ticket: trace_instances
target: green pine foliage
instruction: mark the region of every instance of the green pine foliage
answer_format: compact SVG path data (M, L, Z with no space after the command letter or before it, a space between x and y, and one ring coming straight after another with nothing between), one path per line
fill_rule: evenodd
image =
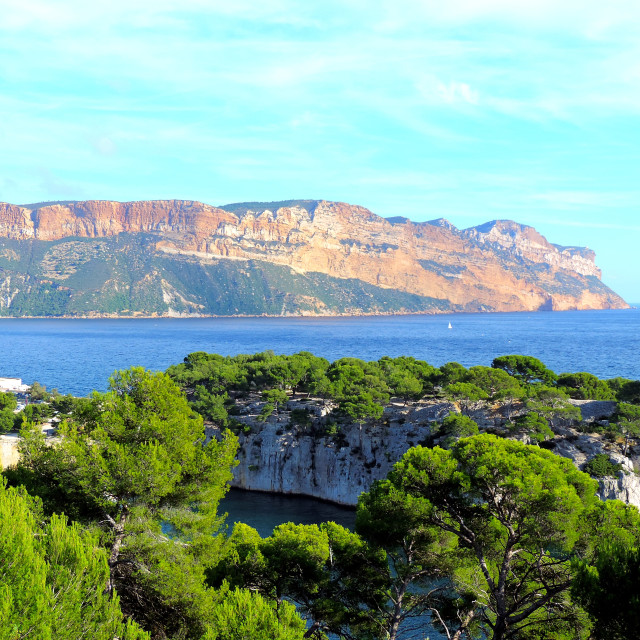
M196 351L163 374L135 368L113 374L108 392L81 399L48 394L16 417L22 436L20 464L3 472L11 487L0 489L0 640L90 637L127 640L326 640L327 633L345 640L399 640L404 630L428 621L458 640L523 640L633 637L637 626L635 582L640 525L637 509L595 499L596 482L564 459L535 446L478 433L478 424L465 414L476 408L490 409L524 439L536 444L553 437L553 420L579 421L579 411L568 399L618 399L617 411L608 427L625 451L640 438L637 380L602 381L587 373L556 375L535 358L513 355L495 359L492 367L447 364L439 368L407 356L369 362L348 356L331 363L306 351L287 356L266 352L228 357ZM227 536L218 507L230 480L238 440L224 427L237 427L238 401L257 402L264 420L285 410L291 398L335 407L322 433L337 437L346 422L378 424L386 404L405 404L425 398L455 401L463 413L450 413L434 430L441 447L410 449L387 477L360 497L355 533L335 524L278 526L267 539L240 522ZM603 454L592 459L584 469L596 478L617 473L620 467ZM62 420L58 440L46 440L37 424L55 411ZM304 432L314 431L313 412L294 408L289 418ZM0 395L0 419L13 420L14 396ZM202 417L220 427L220 439L207 441Z
M633 637L637 618L637 550L640 515L636 509L615 501L601 502L595 498L596 483L566 460L534 446L486 435L460 439L450 450L418 447L409 450L385 480L377 482L359 499L355 533L329 522L321 525L280 525L264 540L253 528L237 522L217 563L206 574L212 587L245 587L279 603L293 602L308 620L307 637L322 638L328 633L347 640L399 640L409 631L426 634L427 623L460 640L493 640L547 638L570 640ZM621 596L615 605L612 598L598 598L608 587ZM610 544L616 545L614 562L610 562ZM615 586L617 571L623 580Z
M584 467L584 471L593 477L615 477L622 468L622 464L613 463L607 454L597 454L587 462Z
M118 597L109 597L105 590L109 575L108 555L105 549L99 547L97 537L76 524L70 524L65 516L54 515L44 522L37 502L18 489L6 488L3 483L0 487L0 605L0 639L65 640L85 637L94 640L112 640L116 637L126 640L149 640L149 636L133 622L124 623Z
M598 550L595 559L592 563L582 562L578 564L575 581L572 587L573 596L594 618L593 640L627 640L636 636L640 625L640 546L604 539Z
M205 568L217 559L224 538L220 535L223 519L216 510L229 484L237 440L229 432L220 440L205 441L202 418L189 407L186 399L168 376L135 368L113 374L108 393L94 393L88 402L78 404L69 421L61 426L58 441L46 442L40 430L28 425L22 431L21 460L17 468L7 474L13 483L23 485L41 498L44 511L56 523L54 512L64 510L97 535L104 546L100 591L108 602L118 601L126 618L135 620L154 638L173 638L181 640L246 637L251 633L275 634L272 638L302 638L300 621L290 610L283 622L270 604L252 596L247 602L255 613L251 623L238 616L245 595L234 593L228 596L237 605L220 612L221 595L206 585ZM243 631L241 635L223 635L222 626L233 627ZM236 619L228 618L235 610Z

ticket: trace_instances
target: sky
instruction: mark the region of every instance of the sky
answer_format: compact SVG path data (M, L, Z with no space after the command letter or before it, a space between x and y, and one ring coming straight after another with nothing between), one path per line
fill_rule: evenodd
M0 200L20 204L53 200L110 199L119 201L172 198L198 200L212 204L305 198L334 200L362 205L383 216L403 215L418 222L443 217L462 229L496 219L510 219L535 227L553 243L593 248L605 282L631 303L640 302L640 40L639 0L270 0L20 0L0 0Z

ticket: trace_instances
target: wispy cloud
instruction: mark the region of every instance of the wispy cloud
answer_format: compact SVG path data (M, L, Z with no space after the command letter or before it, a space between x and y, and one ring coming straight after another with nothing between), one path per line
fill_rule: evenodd
M595 191L570 191L562 190L542 193L533 193L528 196L530 200L561 209L587 208L608 209L624 207L637 207L640 211L640 191L632 190L621 192Z

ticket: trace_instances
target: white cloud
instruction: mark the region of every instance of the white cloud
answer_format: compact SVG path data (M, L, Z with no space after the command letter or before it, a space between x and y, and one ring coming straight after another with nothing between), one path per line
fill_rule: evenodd
M479 97L478 91L474 90L468 83L452 81L447 84L440 83L438 87L438 93L446 103L452 103L461 102L469 104L478 105Z

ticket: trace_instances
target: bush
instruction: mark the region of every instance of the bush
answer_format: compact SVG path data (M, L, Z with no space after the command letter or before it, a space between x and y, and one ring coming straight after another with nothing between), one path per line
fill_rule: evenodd
M275 407L273 403L267 401L263 407L259 415L256 419L261 422L266 422L270 416L274 413Z
M513 426L513 430L518 433L523 433L527 435L532 442L537 444L548 439L552 439L554 435L553 431L549 427L547 419L535 412L530 412L522 416L517 417Z
M606 381L599 380L596 376L586 372L579 372L575 373L566 373L562 374L558 377L557 384L559 388L563 388L569 395L572 399L615 400L615 394Z
M298 426L303 427L308 427L312 424L312 420L309 411L305 409L293 409L291 412L291 423Z
M469 417L463 414L451 413L443 420L440 430L440 434L446 437L442 442L442 446L447 447L451 446L460 438L478 435L479 431L477 423Z
M332 421L328 421L325 425L321 435L329 437L338 437L341 433L341 427L336 423Z
M607 454L598 454L586 463L583 470L591 476L594 477L615 477L618 473L623 468L621 464L613 463Z
M9 409L12 411L16 409L17 405L17 400L15 395L11 393L0 392L0 410Z
M4 434L10 431L14 428L14 419L15 421L13 410L5 408L0 410L0 433Z

